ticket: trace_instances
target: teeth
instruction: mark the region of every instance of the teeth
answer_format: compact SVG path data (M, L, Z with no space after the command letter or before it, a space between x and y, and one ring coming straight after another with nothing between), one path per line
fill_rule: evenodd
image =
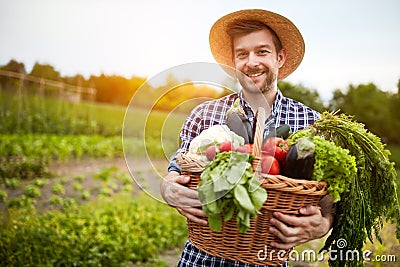
M260 72L262 73L248 74L249 77L256 77L261 75L264 73Z

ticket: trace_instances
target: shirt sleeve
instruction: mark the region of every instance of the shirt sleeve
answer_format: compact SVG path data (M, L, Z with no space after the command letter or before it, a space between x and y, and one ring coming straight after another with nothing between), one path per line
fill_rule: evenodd
M204 111L203 105L199 105L194 109L186 119L181 130L180 134L180 138L182 142L174 157L170 161L169 167L168 168L168 172L174 171L181 172L180 166L176 163L176 157L178 153L183 152L189 150L190 143L194 138L200 134L203 129L203 123L202 123Z

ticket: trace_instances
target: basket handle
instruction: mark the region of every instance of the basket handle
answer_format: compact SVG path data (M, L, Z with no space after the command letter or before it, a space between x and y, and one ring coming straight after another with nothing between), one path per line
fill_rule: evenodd
M253 153L255 157L259 157L261 156L263 137L265 125L265 109L261 107L258 107L256 114L256 119L255 123L256 123L254 139L253 149Z

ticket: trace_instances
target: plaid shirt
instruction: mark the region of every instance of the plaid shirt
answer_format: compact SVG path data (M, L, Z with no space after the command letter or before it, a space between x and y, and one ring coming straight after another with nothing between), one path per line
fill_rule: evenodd
M177 153L188 150L191 141L203 131L214 125L223 125L226 121L226 112L233 104L235 100L239 97L241 106L252 125L254 122L254 114L250 106L243 97L242 92L223 97L219 99L205 102L199 105L193 110L184 123L180 136L182 143ZM267 119L265 125L264 136L268 135L270 131L275 129L282 124L286 124L290 126L293 133L310 125L319 118L319 113L299 102L289 98L284 97L279 89L272 108L270 116ZM225 266L240 267L255 267L258 265L252 265L212 256L198 249L187 240L178 265L180 267L221 267ZM172 159L167 171L175 171L180 172L180 168L176 163L174 159ZM281 267L288 266L286 262Z
M255 116L249 104L243 97L241 91L239 94L235 93L221 98L217 100L207 101L197 106L193 110L184 123L180 135L182 142L180 147L177 152L186 151L189 149L190 142L204 130L214 125L222 125L226 123L226 112L233 104L235 100L239 97L241 106L245 112L252 125L253 125ZM264 136L281 125L286 124L290 126L293 133L310 125L319 118L320 114L303 104L292 99L284 97L279 89L278 89L276 98L272 107L270 116L266 119ZM171 161L167 171L180 171L179 167L173 159Z
M189 241L187 241L179 262L177 267L267 267L269 266L252 265L240 262L222 258L212 256L198 249ZM288 267L288 263L286 262L278 267ZM273 266L276 267L278 266Z

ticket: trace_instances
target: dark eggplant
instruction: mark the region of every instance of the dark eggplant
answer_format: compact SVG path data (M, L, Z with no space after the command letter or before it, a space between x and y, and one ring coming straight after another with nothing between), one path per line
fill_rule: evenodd
M243 124L246 129L248 135L249 141L248 143L252 144L254 142L253 138L254 139L253 129L251 124L249 120L246 116L242 115L239 115L241 119Z
M246 116L246 115L242 107L241 108L239 104L241 99L237 98L231 108L227 111L226 116L226 124L230 130L243 137L244 139L246 144L249 143L253 143L253 130L250 122Z
M314 168L315 158L315 146L311 138L301 138L294 144L290 148L285 160L282 164L281 169L281 174L285 176L290 178L311 180Z
M243 123L241 118L239 114L235 113L231 113L228 117L227 115L226 124L230 130L234 132L238 135L243 137L244 139L245 144L249 143L249 139L248 132L244 124Z

